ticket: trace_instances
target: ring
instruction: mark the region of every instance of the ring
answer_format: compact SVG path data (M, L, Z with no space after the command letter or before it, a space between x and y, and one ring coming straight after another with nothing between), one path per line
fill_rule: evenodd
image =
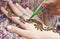
M26 16L26 14L25 13L21 13L23 14L19 16L22 17Z

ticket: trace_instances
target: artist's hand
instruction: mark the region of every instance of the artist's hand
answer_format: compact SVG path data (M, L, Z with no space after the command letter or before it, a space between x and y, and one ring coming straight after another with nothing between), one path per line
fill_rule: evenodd
M17 33L19 35L24 37L28 39L60 39L59 35L56 33L51 32L53 31L45 31L41 32L41 31L36 29L33 24L26 23L24 24L18 20L15 19L17 18L10 17L7 13L9 12L7 11L2 7L1 6L1 10L3 13L4 14L11 20L16 23L20 25L20 27L24 28L23 29L12 26L7 26L7 30L10 32ZM28 12L22 8L17 5L18 4L14 5L10 0L9 5L13 11L17 16L20 16L22 14L20 13L22 10L23 9L23 11L27 12L28 14ZM28 17L30 14L28 16L24 16L24 18ZM43 26L45 26L44 24ZM18 8L17 9L17 7L18 7Z
M47 1L43 3L43 7L45 7L49 9L49 13L52 14L56 14L54 15L59 14L60 14L60 0L47 0Z

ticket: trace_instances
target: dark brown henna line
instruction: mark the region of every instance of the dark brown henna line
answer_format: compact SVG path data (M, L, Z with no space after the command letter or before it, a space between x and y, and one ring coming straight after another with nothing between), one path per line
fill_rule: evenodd
M36 27L34 28L40 29L42 31L43 30L43 26L42 23L41 23L35 19L27 20L23 19L25 18L20 17L21 19L19 20L25 24L25 22L30 23L37 23L33 25Z
M5 16L9 19L15 23L19 25L23 28L24 26L18 21L11 17L6 13L5 13L2 11Z
M12 3L8 2L8 5L10 8L14 13L16 15L19 17L21 14L22 16L22 12Z

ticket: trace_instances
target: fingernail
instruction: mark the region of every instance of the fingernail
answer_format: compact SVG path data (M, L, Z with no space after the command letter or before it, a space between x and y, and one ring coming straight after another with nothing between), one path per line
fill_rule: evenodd
M3 9L3 7L0 8Z
M1 7L1 9L6 9L3 7Z
M2 10L5 8L1 7L1 11Z
M1 6L1 11L6 11L4 12L8 13L3 6L2 8Z
M18 5L18 3L15 4Z
M11 30L12 27L11 26L7 26L7 30Z
M13 1L9 1L10 5L12 2Z

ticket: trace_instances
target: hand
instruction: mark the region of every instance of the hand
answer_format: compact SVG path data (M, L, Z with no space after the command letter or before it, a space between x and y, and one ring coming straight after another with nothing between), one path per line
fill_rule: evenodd
M55 15L59 15L60 13L60 0L47 0L47 1L43 3L43 7L44 7L49 9L49 14Z
M7 26L7 29L9 32L17 33L19 35L24 37L28 39L60 39L59 35L57 33L54 33L52 31L43 31L42 33L40 30L38 30L34 26L33 24L26 23L24 24L15 18L11 17L7 14L9 12L7 11L3 7L1 7L1 10L3 12L3 14L5 14L7 18L7 17L14 22L20 25L20 27L22 27L23 29L12 26ZM21 6L19 6L17 3L15 6L11 1L9 1L9 5L11 7L12 10L17 16L20 16L22 14L22 12L27 13L28 14L28 16L24 16L24 18L28 18L29 17L30 13L27 12L25 9L22 8ZM45 26L44 24L43 26ZM21 12L21 11L23 11ZM23 9L23 10L22 9ZM25 12L24 12L25 11Z

